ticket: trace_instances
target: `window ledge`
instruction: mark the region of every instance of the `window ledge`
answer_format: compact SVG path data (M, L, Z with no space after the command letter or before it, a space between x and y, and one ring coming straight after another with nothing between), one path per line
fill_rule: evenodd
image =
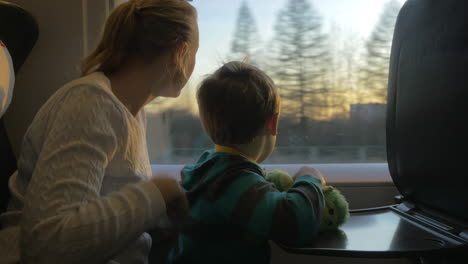
M384 186L394 186L392 179L389 172L387 163L346 163L342 164L267 164L261 165L269 171L276 169L280 169L285 171L292 175L303 166L310 166L315 168L322 172L328 184L336 186L363 186L367 187ZM185 166L181 163L176 165L152 165L153 176L160 174L166 174L177 179L180 179L180 171Z

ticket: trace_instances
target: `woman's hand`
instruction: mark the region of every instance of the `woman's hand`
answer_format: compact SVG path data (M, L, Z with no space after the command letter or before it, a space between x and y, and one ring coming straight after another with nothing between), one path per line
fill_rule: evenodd
M294 181L300 176L303 175L309 175L316 178L321 180L323 186L324 185L326 184L323 176L321 173L321 172L314 168L306 166L304 166L295 174L292 177Z
M170 220L175 223L182 220L186 219L189 215L189 205L185 194L181 187L176 180L167 176L156 176L152 181L159 189L164 199L166 206L167 215Z

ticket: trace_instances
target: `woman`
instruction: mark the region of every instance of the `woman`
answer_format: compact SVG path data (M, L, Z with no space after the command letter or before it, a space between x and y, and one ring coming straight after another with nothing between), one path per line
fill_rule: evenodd
M143 106L159 96L177 97L193 71L198 44L198 30L195 10L188 2L181 0L136 0L127 2L116 8L107 20L102 40L96 49L85 60L82 66L83 77L67 84L56 92L40 109L25 135L17 171L10 180L11 199L8 212L2 216L3 223L10 227L18 227L20 240L19 244L22 263L146 263L151 246L151 238L145 231L151 229L164 215L174 213L166 205L170 203L182 208L186 201L176 182L168 178L149 179L151 171L145 137L145 119Z

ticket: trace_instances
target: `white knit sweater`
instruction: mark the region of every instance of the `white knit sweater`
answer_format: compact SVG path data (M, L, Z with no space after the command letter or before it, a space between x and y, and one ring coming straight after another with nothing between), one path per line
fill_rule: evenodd
M10 180L10 189L12 193L8 211L1 218L2 222L8 226L8 242L11 247L19 247L23 263L146 263L151 245L151 238L145 231L153 227L159 219L165 215L166 208L160 192L156 186L147 180L151 175L151 171L145 137L145 118L143 109L135 118L112 92L109 81L103 73L94 73L69 83L56 92L39 111L25 135L17 171Z

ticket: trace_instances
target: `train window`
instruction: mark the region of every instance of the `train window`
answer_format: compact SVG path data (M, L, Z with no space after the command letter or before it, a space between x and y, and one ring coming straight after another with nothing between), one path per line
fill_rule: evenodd
M282 98L283 111L280 121L277 144L273 153L264 163L283 164L308 163L386 163L385 130L386 93L389 58L394 26L398 12L405 0L217 0L190 2L197 8L200 31L200 46L195 70L189 82L178 99L159 98L147 106L148 122L147 138L151 162L155 164L174 164L191 163L205 149L212 148L213 144L205 134L199 120L195 92L202 78L228 60L241 60L248 55L251 63L266 71L279 87Z

